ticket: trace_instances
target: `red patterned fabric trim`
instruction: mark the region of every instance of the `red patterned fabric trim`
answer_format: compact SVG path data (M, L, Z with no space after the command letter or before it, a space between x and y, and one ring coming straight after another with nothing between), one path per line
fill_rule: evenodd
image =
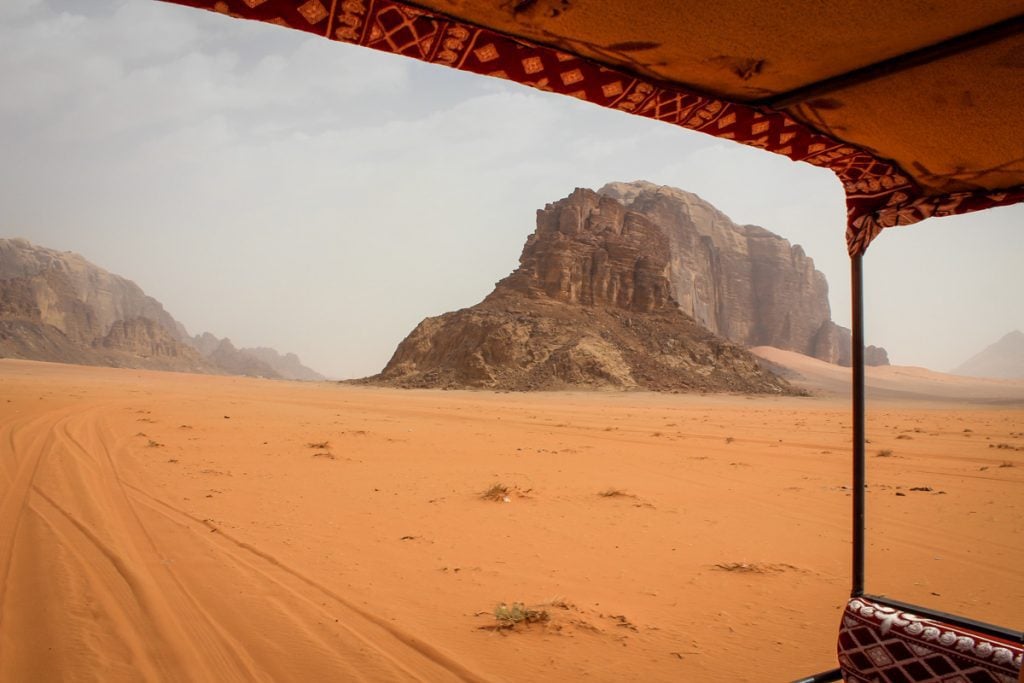
M851 255L863 253L872 240L885 228L910 225L927 218L959 215L990 208L1015 204L1024 201L1024 186L1019 186L1005 191L974 193L958 193L937 197L924 197L916 199L903 198L895 194L892 199L893 203L878 210L873 213L849 216L846 237Z
M856 683L1017 683L1022 663L1022 643L1013 643L903 611L863 598L850 599L843 615L838 644L839 663L846 681Z
M939 198L927 197L902 169L865 151L822 134L775 110L755 108L644 80L551 48L534 45L404 4L399 0L162 0L248 19L268 22L346 42L475 73L508 79L525 85L582 99L593 103L749 145L832 170L842 182L847 198L847 243L851 256L862 253L882 228L912 223L947 210L960 213L1023 200L1019 187L1016 191L970 194L971 201L955 200L956 195Z

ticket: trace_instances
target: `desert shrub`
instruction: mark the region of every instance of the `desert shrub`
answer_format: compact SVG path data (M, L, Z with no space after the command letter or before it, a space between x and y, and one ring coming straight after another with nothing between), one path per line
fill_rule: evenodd
M520 624L542 623L550 620L550 615L546 610L526 607L524 603L515 602L510 605L502 603L495 608L494 615L499 628L513 628Z

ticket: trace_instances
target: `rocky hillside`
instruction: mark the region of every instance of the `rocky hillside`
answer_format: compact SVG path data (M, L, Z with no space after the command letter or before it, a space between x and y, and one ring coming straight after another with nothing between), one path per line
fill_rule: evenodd
M415 387L474 387L518 390L593 387L643 388L670 391L721 391L787 393L793 391L785 381L762 369L747 350L710 332L680 310L669 275L671 255L669 238L659 225L642 214L628 210L619 200L587 190L580 190L537 213L537 230L527 241L517 270L500 282L485 300L474 307L425 320L402 342L383 371L366 382Z
M950 372L954 374L978 377L1002 379L1024 379L1024 333L1015 329Z
M682 310L712 332L748 347L769 346L789 350L847 367L851 361L851 332L831 321L827 280L800 247L761 227L736 224L708 202L682 190L641 181L629 183L609 183L598 192L619 202L627 210L644 216L660 227L667 239L669 254L668 273L672 294ZM888 365L886 350L869 345L865 352L867 365Z
M324 376L303 365L298 356L293 353L280 354L274 349L266 347L247 347L239 349L240 353L265 363L275 372L284 379L308 381L321 381L326 379Z
M0 356L60 362L183 371L308 379L320 376L300 364L293 353L283 357L268 349L249 353L208 334L192 338L158 301L146 295L135 283L101 269L77 254L44 248L22 239L0 239ZM210 338L216 343L203 345Z

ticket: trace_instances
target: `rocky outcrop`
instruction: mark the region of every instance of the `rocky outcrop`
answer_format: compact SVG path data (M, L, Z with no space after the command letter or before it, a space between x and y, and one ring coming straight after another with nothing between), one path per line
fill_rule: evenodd
M233 345L230 339L224 338L218 344L205 358L229 374L233 374L271 378L281 378L278 374L267 364L256 358L241 352Z
M173 334L178 324L155 299L149 297L134 283L97 267L79 255L36 246L24 239L0 239L0 301L4 302L3 317L21 316L58 329L74 342L87 344L106 335L115 322L135 318L146 318L159 324Z
M201 357L198 352L176 339L167 328L153 320L142 317L116 321L112 324L108 333L101 339L94 342L94 346L129 354L142 358L165 359L169 361L181 360L196 368L202 366Z
M538 213L536 232L527 241L517 270L500 282L485 300L474 307L425 320L402 342L381 374L364 381L402 386L429 387L474 387L519 390L594 387L641 388L668 391L720 391L786 393L793 391L785 381L762 369L746 350L711 333L680 310L669 277L669 239L658 225L643 215L628 211L618 200L587 190L578 191Z
M95 266L79 255L40 247L22 239L0 239L0 356L58 362L275 377L285 376L255 354L236 349L229 340L221 340L208 333L192 338L158 301L148 296L134 283ZM292 353L283 362L294 375L301 372L296 366L315 376Z
M1024 379L1024 333L1015 329L950 372L960 375L1001 379Z
M477 306L425 320L403 341L382 373L361 382L406 387L441 388L483 388L519 391L588 388L646 389L661 391L698 391L758 393L793 393L790 385L763 369L747 351L706 331L674 308L666 307L643 314L616 307L587 307L550 300L521 300L507 303L491 297Z
M829 320L822 324L821 328L815 336L811 347L813 351L805 354L830 363L848 367L852 362L852 334L850 329L840 326ZM865 364L869 366L884 366L890 364L886 349L871 345L865 345Z
M256 359L270 367L278 376L289 380L312 381L323 381L325 377L302 364L298 356L293 353L280 354L274 349L266 347L250 347L240 349L241 353Z
M627 212L640 214L658 226L667 239L668 273L672 293L682 310L711 331L745 346L773 346L843 365L850 365L851 347L850 331L831 321L827 280L801 248L761 227L736 224L710 204L686 191L640 181L631 183L609 183L598 194L617 200ZM869 347L866 356L868 364L888 364L884 349Z

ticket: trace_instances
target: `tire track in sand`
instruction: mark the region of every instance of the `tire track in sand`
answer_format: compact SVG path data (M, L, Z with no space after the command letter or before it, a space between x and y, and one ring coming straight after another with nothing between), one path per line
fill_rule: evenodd
M11 588L8 580L14 556L14 547L16 538L28 501L30 491L42 461L53 445L53 437L45 431L45 427L52 418L47 415L28 421L25 426L42 426L44 431L31 440L25 454L20 459L14 432L15 426L12 422L9 426L8 440L11 450L7 457L17 464L15 472L5 490L0 506L0 629L3 628L5 609L8 594ZM0 659L4 656L0 639ZM68 411L55 411L60 415Z
M127 438L118 440L105 420L111 406L92 406L87 410L53 411L13 426L0 439L13 445L8 463L16 463L11 485L0 491L0 569L4 571L0 597L11 593L7 624L0 620L0 645L10 648L6 666L0 654L0 671L33 671L44 680L87 671L106 680L184 681L205 680L396 680L485 680L447 654L339 595L259 549L222 532L211 534L212 526L122 480L117 461L128 456Z
M335 615L322 608L324 604L272 575L275 569L334 602L337 607L349 613L345 619L335 619L338 625L358 641L361 647L373 651L400 671L402 680L436 680L439 673L463 681L485 681L482 677L427 642L400 629L385 619L356 605L308 576L288 566L272 555L227 533L211 524L121 479L113 453L123 453L128 439L117 440L106 424L97 428L105 437L102 441L114 477L122 491L130 491L153 511L175 521L166 511L183 520L194 533L197 526L203 531L195 536L226 558L245 569L248 574L259 576L258 582L306 603L328 621ZM397 656L378 644L382 636L400 651ZM435 669L434 675L425 679L416 672L422 669ZM311 632L302 619L297 619L296 627ZM413 668L404 662L412 653ZM374 632L372 639L363 634L366 630ZM145 528L136 511L135 516L141 528ZM156 551L156 543L147 535ZM218 532L214 541L210 532Z
M51 503L65 514L85 536L89 538L118 569L142 608L143 629L158 649L160 671L176 680L253 680L261 677L251 657L240 644L218 627L174 577L131 503L121 482L108 447L109 437L101 432L98 416L102 407L77 414L76 435L67 420L54 431L70 456L71 468L94 467L101 486L73 489L81 504L86 504L103 517L100 525L113 539L105 546L97 534L82 521L78 521L51 499Z
M430 664L457 680L480 682L487 680L428 643L406 632L379 616L359 606L312 578L292 568L272 555L236 537L213 524L152 495L140 488L126 482L123 484L132 491L137 500L169 519L185 519L184 525L194 531L198 527L203 530L197 536L231 561L241 566L278 590L304 602L328 620L337 616L340 610L346 613L344 619L338 619L338 625L364 644L395 664L412 680L436 680L435 676L425 678L412 670L380 645L381 634L403 649L410 650ZM325 609L322 602L289 584L289 579L334 602L334 611ZM364 630L378 631L376 639L365 636ZM280 578L274 577L275 572L285 575Z

